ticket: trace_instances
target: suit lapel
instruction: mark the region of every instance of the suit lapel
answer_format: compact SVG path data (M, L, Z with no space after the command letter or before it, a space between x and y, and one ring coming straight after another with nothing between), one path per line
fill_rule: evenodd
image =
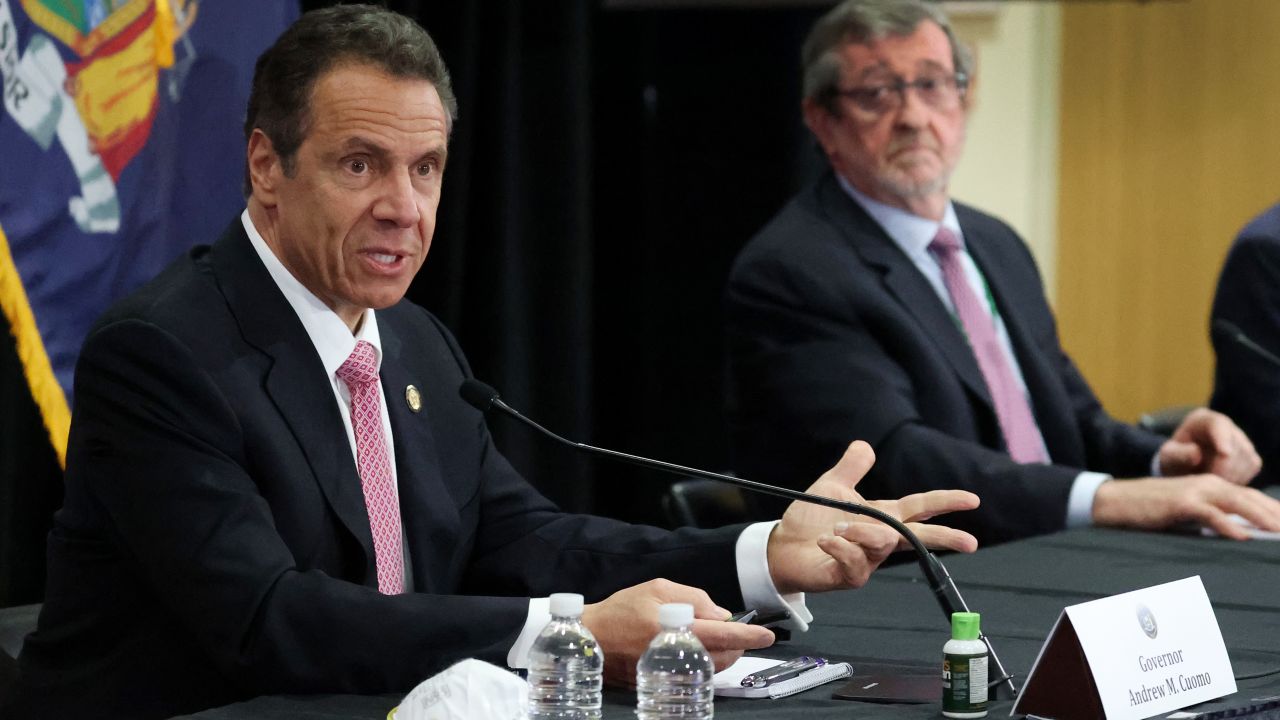
M268 273L237 220L213 248L212 259L215 277L247 341L273 360L263 384L307 459L312 472L334 512L364 550L368 577L376 577L372 537L361 485L331 385L320 360L304 328Z
M818 186L819 203L829 215L833 224L841 230L865 262L881 271L886 288L915 319L936 345L963 383L980 401L993 408L988 389L967 338L925 277L877 223L839 186L833 175L829 174Z
M431 426L431 408L442 406L433 399L440 389L429 383L431 379L420 364L403 355L403 345L392 313L381 313L378 318L383 355L380 373L393 433L401 514L407 538L414 579L414 589L418 592L439 592L434 583L447 576L446 568L437 565L440 559L450 557L450 553L440 551L459 535L459 519L444 483L440 460ZM420 411L414 412L407 401L407 387L412 384L421 395Z

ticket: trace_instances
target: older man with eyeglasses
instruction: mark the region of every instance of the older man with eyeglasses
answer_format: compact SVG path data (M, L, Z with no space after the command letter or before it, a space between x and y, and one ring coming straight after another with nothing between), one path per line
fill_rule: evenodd
M1004 222L949 199L948 183L965 141L971 61L938 5L914 0L848 0L820 18L804 44L803 116L829 163L829 171L791 200L749 243L735 263L726 295L731 384L730 414L736 469L750 478L794 486L839 455L850 437L870 441L879 458L863 483L882 496L936 488L964 488L982 497L981 509L956 520L987 544L1087 524L1159 529L1185 522L1206 525L1231 538L1246 536L1232 514L1268 530L1280 530L1280 503L1245 486L1261 465L1249 439L1223 414L1196 409L1168 440L1109 417L1060 345L1033 258L1022 240Z

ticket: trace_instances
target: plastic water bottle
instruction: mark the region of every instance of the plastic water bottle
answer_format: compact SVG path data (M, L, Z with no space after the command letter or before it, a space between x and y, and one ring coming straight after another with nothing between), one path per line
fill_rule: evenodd
M713 677L715 672L713 660L690 628L694 618L692 605L686 604L665 604L659 609L659 619L662 629L649 646L637 665L637 692L638 700L636 714L639 720L659 720L671 718L686 720L700 720L713 718Z
M603 655L590 631L581 622L584 600L581 594L563 593L550 595L551 620L532 645L529 655L528 680L528 720L600 720L601 714Z

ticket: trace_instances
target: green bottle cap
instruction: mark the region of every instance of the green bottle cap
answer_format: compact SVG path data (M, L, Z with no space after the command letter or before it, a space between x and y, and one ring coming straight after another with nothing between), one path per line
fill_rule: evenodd
M956 612L952 614L952 639L961 640L975 640L979 638L980 632L980 614L972 612Z

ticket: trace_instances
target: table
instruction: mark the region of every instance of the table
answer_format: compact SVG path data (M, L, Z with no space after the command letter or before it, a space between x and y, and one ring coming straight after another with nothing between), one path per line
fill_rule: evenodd
M1237 676L1280 668L1280 542L1240 542L1198 536L1087 528L985 548L972 555L946 557L946 564L970 607L983 615L982 624L1005 665L1021 684L1062 607L1199 574L1212 602ZM817 619L812 630L765 653L783 657L815 653L855 663L855 669L871 670L872 659L940 665L942 648L950 629L914 563L879 570L861 590L810 596L809 603ZM831 684L780 701L717 698L716 718L940 718L940 705L892 705L857 703L831 699ZM398 701L397 696L311 696L303 697L265 697L188 716L204 720L365 718L381 720ZM606 690L605 720L633 719L634 693ZM1280 693L1280 675L1238 682L1241 692L1254 696ZM1011 701L993 702L990 718L1007 717Z

